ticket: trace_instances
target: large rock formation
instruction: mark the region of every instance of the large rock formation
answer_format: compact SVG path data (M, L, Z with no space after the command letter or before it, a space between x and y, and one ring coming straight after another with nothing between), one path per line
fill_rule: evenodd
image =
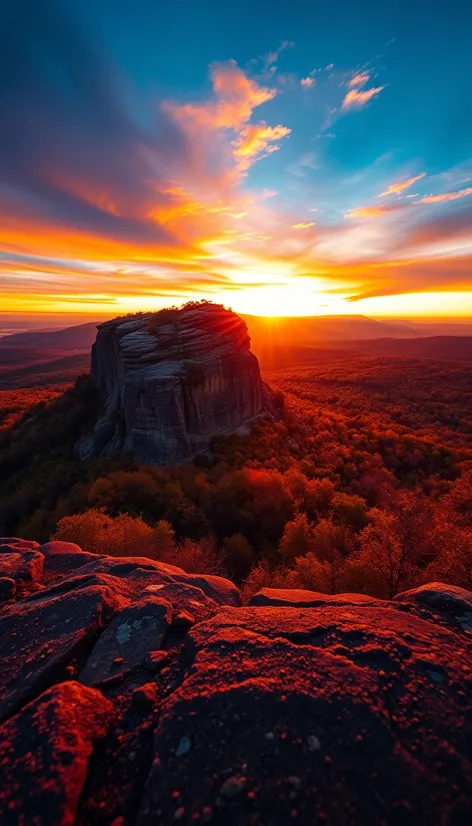
M148 559L94 556L67 542L36 543L0 539L0 576L12 577L12 553L20 558L15 571L24 571L0 612L0 824L7 826L155 826L209 824L216 826L285 826L289 824L337 826L458 826L472 822L472 683L471 592L436 583L399 595L391 602L347 594L332 596L306 591L265 589L243 608L235 585L219 577L195 576ZM41 564L30 565L32 551Z
M206 447L213 436L234 431L261 413L263 406L263 392L258 360L250 350L250 340L245 322L232 312L212 303L201 303L159 312L115 319L100 325L96 341L92 348L92 378L104 400L104 405L93 432L81 440L79 451L82 457L106 455L115 452L130 451L138 460L159 464L185 460Z

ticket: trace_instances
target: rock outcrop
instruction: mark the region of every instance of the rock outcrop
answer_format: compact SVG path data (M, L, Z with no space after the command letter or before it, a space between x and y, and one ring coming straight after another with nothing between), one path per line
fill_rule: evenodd
M156 464L182 461L207 447L212 436L235 431L252 420L263 410L263 388L257 359L250 350L250 340L245 322L232 312L210 302L159 312L115 319L98 326L97 340L92 348L92 379L104 400L104 405L93 432L82 439L78 446L81 457L108 455L115 452L129 452L138 460Z
M472 634L469 621L472 593L437 582L399 595L391 602L349 594L333 596L305 591L264 589L242 608L238 590L227 579L193 575L148 559L94 556L67 542L52 542L42 546L0 539L0 576L12 574L11 553L23 558L15 561L15 571L23 571L0 614L0 679L3 722L0 728L0 823L9 826L31 823L58 826L164 826L171 823L270 826L329 824L333 826L461 826L472 819Z

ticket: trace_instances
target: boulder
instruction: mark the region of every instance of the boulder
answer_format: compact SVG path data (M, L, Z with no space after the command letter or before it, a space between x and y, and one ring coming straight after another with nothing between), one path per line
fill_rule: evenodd
M169 603L154 596L148 596L131 604L123 610L116 614L97 642L79 675L80 681L87 685L98 685L119 674L123 674L138 666L144 665L148 652L161 648L172 619L172 609Z
M38 550L40 546L38 542L30 540L26 540L16 537L0 537L0 553L6 553Z
M44 565L45 574L52 574L58 576L64 576L75 570L85 566L88 562L97 561L97 555L82 550L79 546L74 543L55 540L47 543L38 548L45 558Z
M99 573L95 574L90 573L86 574L80 573L67 578L62 578L57 581L55 580L50 584L30 594L24 598L24 604L30 605L33 602L43 602L53 597L59 596L74 591L78 591L91 586L96 586L108 588L113 593L117 596L123 597L126 605L128 600L133 598L137 589L134 587L134 583L129 583L126 579Z
M188 574L183 572L181 574L173 576L174 581L176 581L199 588L210 598L220 606L239 606L242 602L241 594L238 588L229 580L225 578L213 575Z
M170 581L174 575L185 575L183 569L145 557L117 557L105 555L90 555L94 557L88 561L81 571L83 575L92 573L110 575L125 579L129 583L133 580L144 583L147 579L149 584L160 581L159 576L165 581Z
M151 585L162 585L177 582L201 589L204 594L219 605L241 605L241 595L239 589L229 580L222 577L211 575L188 574L180 568L147 558L134 557L130 558L122 557L100 556L90 561L81 570L82 576L90 573L105 574L126 580L127 585L135 589L135 595Z
M332 826L356 826L360 823L405 826L467 822L471 814L469 749L472 732L471 647L453 631L398 611L386 602L385 607L362 605L328 605L318 608L263 607L223 609L188 632L187 652L193 664L182 684L163 703L154 742L154 758L138 817L138 826L178 821L183 824L202 822L232 826L243 823L278 825L328 823Z
M52 541L41 546L19 539L8 539L0 549L0 575L21 580L32 576L37 584L40 579L48 586L48 593L57 593L82 587L86 584L106 584L116 588L118 592L135 598L151 585L163 585L176 582L199 589L211 600L219 605L241 605L241 595L238 588L228 579L212 575L189 574L179 567L145 557L118 557L94 554L84 551L76 544L62 541ZM36 545L37 550L31 549L31 545Z
M95 741L104 735L113 705L97 691L71 681L50 688L0 727L0 766L2 778L0 785L0 821L5 826L17 826L31 824L39 826L73 826L78 803L85 781L89 759Z
M180 582L171 582L171 583L156 585L149 585L142 595L146 597L151 595L167 602L171 605L174 617L181 612L187 612L194 617L194 622L209 618L212 615L218 610L218 604L213 600L206 596L200 588Z
M16 593L16 583L14 579L7 577L2 576L0 579L0 604L7 602L13 599Z
M41 553L35 550L16 551L8 552L4 550L0 554L0 576L10 578L17 582L21 582L29 585L38 583L40 581L43 569L44 557Z
M55 682L60 679L66 667L72 660L86 651L116 609L122 607L126 603L107 586L93 585L88 587L48 596L45 592L40 592L35 599L17 602L0 616L0 720L4 719L19 709Z
M458 587L437 582L433 582L399 594L394 598L397 603L409 603L427 609L445 619L454 621L465 633L472 634L472 592Z
M93 431L79 441L78 450L81 457L100 456L129 451L138 461L157 464L183 461L207 447L213 435L233 432L259 415L263 409L263 390L258 361L250 349L250 340L245 322L234 313L214 304L204 303L171 310L115 319L99 325L96 341L92 348L92 379L103 398L104 404Z
M53 542L43 546L9 538L0 549L0 558L17 572L31 563L30 580L0 577L0 592L7 601L0 615L0 719L8 720L0 729L0 822L10 826L70 824L76 826L153 826L167 823L270 826L326 824L333 826L452 826L472 822L472 760L472 642L468 637L472 607L472 593L436 582L399 595L391 602L356 594L326 595L311 591L263 589L243 608L238 588L222 577L187 574L182 569L145 558L118 558L88 554L70 543ZM113 717L108 703L91 684L114 696ZM102 734L109 718L108 734L92 753L93 741Z
M302 589L287 589L263 588L249 599L248 606L280 606L305 607L313 607L325 605L369 605L382 604L382 601L362 594L343 594L329 595Z

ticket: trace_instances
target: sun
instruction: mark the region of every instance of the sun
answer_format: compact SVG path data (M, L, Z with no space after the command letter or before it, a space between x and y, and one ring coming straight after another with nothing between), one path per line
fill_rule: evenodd
M240 287L239 289L214 298L230 306L238 313L272 318L292 316L296 317L321 315L327 312L336 312L336 304L342 304L339 300L323 293L314 279L308 278L294 278L292 282L277 284L256 284Z
M292 285L271 285L269 286L258 286L246 291L242 291L240 298L241 305L246 313L253 315L270 317L291 316L299 316L316 314L320 299L312 289L302 289L298 286Z

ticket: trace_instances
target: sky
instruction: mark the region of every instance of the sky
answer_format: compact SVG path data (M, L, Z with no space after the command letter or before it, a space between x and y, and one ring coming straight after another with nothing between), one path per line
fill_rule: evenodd
M464 0L443 3L421 0L302 2L298 0L199 0L66 0L17 0L2 7L2 39L0 55L0 313L18 317L30 314L89 316L153 309L202 298L219 301L239 312L269 315L366 314L372 316L472 316L472 5Z

